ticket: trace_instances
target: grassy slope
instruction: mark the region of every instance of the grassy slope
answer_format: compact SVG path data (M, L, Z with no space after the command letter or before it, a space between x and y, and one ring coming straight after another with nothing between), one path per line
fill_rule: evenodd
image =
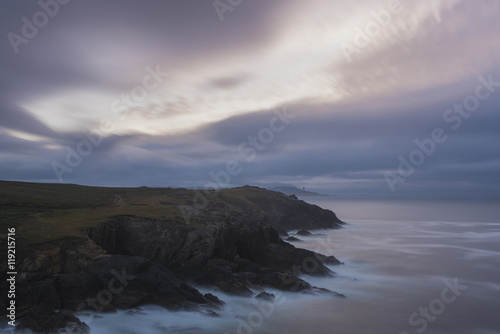
M192 205L195 192L191 190L172 188L119 188L91 187L66 184L48 184L0 181L0 233L6 233L8 227L15 227L18 240L18 247L24 248L31 245L50 241L65 237L84 237L83 228L97 225L105 221L110 216L127 214L150 218L163 217L176 220L180 223L185 223L178 208L179 205ZM255 187L242 187L222 190L211 202L220 202L247 209L258 209L258 201L271 201L280 194Z
M23 247L68 236L83 237L82 228L93 226L105 221L107 217L120 214L127 214L148 217L165 217L172 218L179 215L177 205L186 203L193 198L190 191L181 189L139 188L114 188L94 187L60 184L46 184L15 182L0 181L0 233L6 233L7 227L16 227L18 237Z

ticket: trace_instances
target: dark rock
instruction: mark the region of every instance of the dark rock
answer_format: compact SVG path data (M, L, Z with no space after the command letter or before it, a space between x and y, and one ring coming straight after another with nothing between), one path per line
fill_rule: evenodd
M192 215L192 219L218 221L217 225L201 229L158 219L148 219L124 216L118 216L88 234L100 245L110 252L124 252L131 256L146 258L170 269L175 275L183 280L190 280L203 285L215 285L227 294L251 296L254 286L262 285L263 279L259 275L262 268L268 268L274 271L283 272L295 267L299 269L298 275L304 273L314 275L329 275L333 273L317 259L314 252L296 248L282 240L276 230L271 227L265 214L253 212L241 212L228 208L216 210L209 205L204 212L199 213L200 217ZM276 287L284 284L275 284Z
M310 284L289 272L282 273L280 272L266 270L262 272L262 279L265 285L275 288L279 290L294 292L311 291L313 288Z
M296 200L298 200L298 198L295 194L291 194L287 196L290 198Z
M53 334L63 333L86 334L90 333L90 328L71 313L63 310L56 313L53 311L46 308L39 307L30 309L18 315L19 324L15 327L18 330L28 329L34 332Z
M49 309L63 309L85 311L111 312L117 309L134 309L141 305L152 304L160 305L172 310L211 310L225 304L212 294L202 294L185 282L218 287L224 293L241 296L252 296L256 290L259 297L267 300L273 296L262 291L264 286L286 291L307 293L326 292L319 290L300 278L300 274L317 275L331 275L335 274L323 264L341 264L336 258L297 248L281 239L281 235L287 235L288 230L302 228L306 229L337 228L343 223L332 212L276 192L271 192L255 187L247 187L243 204L222 192L217 199L190 215L189 223L185 223L180 217L173 219L152 219L126 215L110 217L108 221L87 230L88 239L67 238L34 247L31 253L20 260L21 273L17 292L19 303L28 307L35 305ZM189 199L193 193L184 190L181 195ZM307 230L300 230L297 235L311 235ZM289 237L287 241L300 241L294 237ZM31 326L42 326L36 320Z
M301 229L334 229L339 228L344 224L332 211L323 209L318 206L307 203L301 200L295 200L282 193L274 191L269 191L265 189L256 187L243 187L245 192L245 199L255 205L268 216L270 225L282 235L286 234L287 231ZM227 201L232 201L229 197Z
M160 305L173 310L181 309L190 310L196 309L198 305L219 306L222 302L215 297L205 298L200 292L177 278L166 268L145 258L119 255L102 258L96 261L88 273L80 274L62 274L48 280L22 283L26 285L19 290L29 292L31 299L22 298L18 301L24 305L38 305L47 309L64 308L69 310L107 312L114 311L118 309L128 309L147 304L153 304Z
M274 301L275 299L275 295L271 293L263 292L261 292L254 298L261 299L269 301Z
M214 311L212 310L207 310L202 313L204 314L211 317L220 317L220 315Z
M58 274L81 273L87 272L95 260L106 255L106 252L93 241L89 239L75 238L64 238L51 242L34 246L26 252L19 264L19 271L23 273L21 279L27 281L39 281Z
M283 272L288 271L294 271L296 275L306 274L314 276L333 276L333 272L325 266L324 266L322 262L316 258L316 253L308 250L297 248L287 243L283 242L284 243L279 245L273 244L269 246L266 256L259 260L257 263L263 267L271 268L271 269Z
M16 304L28 306L44 304L49 309L61 309L63 306L61 299L55 286L55 279L49 278L42 281L28 282L20 280L16 284ZM2 289L1 282L0 284L0 289ZM0 299L0 303L4 300Z
M231 295L248 297L253 295L254 294L247 286L248 282L242 282L236 278L231 278L219 282L217 283L217 287L219 287L223 292L228 294Z
M342 294L335 292L325 288L322 288L314 287L312 292L315 294L326 294L330 295L334 297L342 298L346 298L346 296Z
M296 235L304 236L308 236L312 235L312 233L304 229L298 231L297 230Z
M215 305L222 306L226 304L217 297L210 293L208 293L204 295L204 298L210 302Z
M140 308L133 308L135 309L130 309L125 312L125 314L130 315L128 316L141 315L145 315L146 313Z
M99 280L103 285L108 286L110 282L114 282L114 288L119 289L120 292L113 295L112 304L118 308L129 308L147 304L157 304L172 309L194 309L196 304L210 304L210 301L204 298L202 294L195 289L183 282L179 280L166 268L145 258L119 255L101 259L95 263L92 269L92 273L98 276Z
M197 273L193 274L195 282L199 284L206 285L215 285L219 282L228 278L232 276L235 271L237 267L237 263L233 263L228 260L216 259L211 259L204 268Z
M333 256L327 256L320 254L316 253L315 256L318 260L320 260L323 264L332 265L340 265L345 263L339 261L338 259Z
M240 258L238 258L233 261L237 264L237 271L240 272L258 272L261 268L260 266L253 262L246 259Z
M205 229L192 227L169 220L157 219L149 219L125 216L115 216L105 223L96 228L89 229L88 234L95 242L111 254L141 256L165 266L171 270L187 267L191 268L204 266L210 258L214 251L213 238L213 233L215 226Z
M289 236L291 237L286 238L286 241L291 242L298 242L303 240L297 238L293 236Z
M83 309L90 309L92 305L87 302L87 298L97 298L98 293L103 290L103 286L96 276L89 274L63 274L56 277L55 282L55 286L62 302L63 307L72 310ZM105 305L99 304L97 311L113 311L114 309L113 304L110 303ZM51 301L42 299L41 301L45 304Z

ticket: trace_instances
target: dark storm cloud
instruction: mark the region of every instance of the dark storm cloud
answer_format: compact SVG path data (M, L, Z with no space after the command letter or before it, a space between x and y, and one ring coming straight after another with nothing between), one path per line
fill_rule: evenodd
M443 108L433 108L408 111L387 117L372 116L359 119L351 112L334 115L322 112L322 108L339 108L336 106L303 108L306 112L297 116L263 151L259 151L255 160L250 162L245 161L246 156L238 150L238 146L250 136L256 136L260 130L269 126L269 121L274 115L270 110L239 116L184 134L165 136L146 136L142 135L114 136L105 138L100 147L70 174L66 175L65 182L110 184L126 178L126 185L155 185L156 180L161 180L161 185L173 185L179 182L176 175L183 175L190 181L183 183L201 186L212 180L209 173L223 170L228 160L237 160L242 164L243 172L230 180L235 184L252 183L264 177L268 179L273 177L291 180L307 177L327 176L354 181L345 192L364 188L358 185L354 186L355 180L362 180L369 189L372 182L381 193L387 192L383 171L397 168L399 154L407 155L416 148L414 140L427 138L435 127L449 126L442 121ZM460 180L483 185L483 189L489 189L500 182L497 171L500 166L498 146L491 145L500 141L500 136L494 125L500 123L500 116L497 110L498 101L494 99L465 122L457 132L449 130L449 138L403 186L402 190L425 185L432 180L436 184ZM34 175L44 175L44 181L57 180L50 166L51 158L62 162L66 152L37 149L24 152L47 160L45 165L39 163L32 166L38 170ZM19 175L19 167L11 168L7 175ZM294 113L294 106L289 106L289 113ZM23 140L22 145L30 147L29 142ZM1 139L8 147L11 142ZM78 134L73 134L73 138L78 138Z
M44 144L48 144L49 141L33 143L32 141L20 139L9 135L0 129L0 151L4 154L26 156L35 156L39 154L41 149Z
M0 99L0 127L2 127L14 130L20 130L25 132L43 136L54 137L58 135L55 132L42 122L38 119L26 111L4 100Z
M19 54L15 53L8 37L0 40L0 86L5 87L4 91L15 97L42 94L66 88L91 86L98 89L124 90L136 85L136 78L124 77L124 73L136 67L142 69L150 64L168 63L170 68L177 68L177 64L198 61L201 53L205 59L232 51L240 45L250 48L259 48L261 44L269 43L269 26L272 22L272 13L279 8L277 3L260 6L255 3L244 5L245 9L234 14L237 22L226 21L222 26L210 1L161 1L153 0L143 4L136 1L74 1L60 6L58 14L51 18L46 26L41 27L35 37L19 47ZM32 18L33 14L42 9L34 3L24 3L5 1L0 5L2 12L0 31L5 37L10 31L22 36L23 17Z
M255 162L249 165L244 174L236 178L241 184L249 180L272 175L293 180L296 177L333 176L352 180L359 179L381 181L379 191L390 191L386 186L383 171L398 169L400 155L406 157L417 148L414 140L427 140L435 128L442 128L448 137L446 142L436 145L435 151L407 182L410 186L427 180L430 174L436 181L483 182L489 180L490 184L487 188L492 188L500 183L500 178L497 171L500 166L500 146L493 144L500 141L500 134L497 127L500 122L500 115L498 108L500 97L496 96L485 102L479 110L463 121L463 125L458 130L453 130L450 124L443 120L443 113L455 103L461 102L465 96L458 100L453 95L449 101L443 101L436 106L402 110L398 113L386 114L375 109L372 114L360 118L347 107L345 113L329 114L316 109L332 108L338 111L339 106L316 108L311 106L305 114L300 115L263 151L259 153ZM269 120L273 115L269 110L258 113L240 116L225 120L205 129L207 135L215 142L232 147L236 159L243 159L236 148L238 144L246 140L249 135L255 136L262 128L268 126Z
M231 178L230 184L306 184L325 191L390 194L383 172L398 169L398 155L406 157L416 148L415 139L424 140L438 127L445 129L448 139L400 186L394 196L407 192L494 192L500 184L500 131L500 88L455 131L443 119L444 111L474 92L478 76L491 74L500 82L498 67L499 44L493 39L499 27L497 17L500 7L485 0L484 6L460 2L454 10L444 11L440 23L430 23L412 37L366 50L356 62L347 64L343 58L331 62L323 69L338 84L333 91L346 97L338 102L307 100L300 106L289 103L289 112L297 116L261 150L256 150L255 160L248 161L248 155L239 148L243 142L250 148L249 136L257 138L275 116L272 109L260 109L247 100L236 100L234 108L245 110L241 115L230 114L199 126L169 132L125 131L107 134L73 171L64 175L64 182L100 185L201 186L213 181L210 173L224 171L229 160L237 160L243 171ZM265 70L260 75L275 74L272 83L279 96L279 85L292 67L281 73L279 66L288 56L273 45L300 43L300 31L287 35L281 27L290 27L308 13L297 9L298 17L279 17L280 12L293 13L280 1L245 1L221 23L210 1L73 1L60 7L60 12L16 53L5 35L9 32L19 33L23 16L30 17L41 8L36 4L6 0L1 5L0 33L0 135L0 179L58 182L51 163L66 164L67 146L76 150L87 129L63 129L21 106L37 106L38 99L61 95L71 100L74 92L89 91L110 94L110 100L96 106L85 98L64 109L63 117L71 112L81 115L92 112L97 116L86 124L95 124L116 94L127 93L141 82L145 67L160 64L164 70L180 77L186 75L196 78L186 84L188 93L159 92L160 99L169 93L172 100L162 105L167 111L156 119L158 129L172 120L168 117L193 114L195 118L209 115L221 102L196 96L198 105L182 95L205 90L230 94L246 85L266 90L255 68L262 65ZM253 55L277 53L277 63L263 65ZM137 112L138 117L127 121L133 125L143 120L144 112ZM196 115L192 109L206 102L204 113ZM297 52L300 63L308 64L310 59ZM230 67L243 62L245 69ZM304 45L304 53L310 48L308 39ZM265 106L281 104L273 100ZM286 35L287 41L280 40L280 34ZM301 84L292 80L291 87ZM172 89L178 88L173 80Z

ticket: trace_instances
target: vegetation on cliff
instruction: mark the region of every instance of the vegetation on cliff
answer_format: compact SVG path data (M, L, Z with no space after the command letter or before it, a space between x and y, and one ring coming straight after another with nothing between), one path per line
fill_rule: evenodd
M108 311L133 308L144 304L156 304L172 309L194 309L212 314L224 303L212 294L202 294L191 285L213 287L224 293L251 297L269 287L287 291L339 294L312 286L299 277L303 272L312 275L333 275L332 271L322 263L340 264L336 258L297 248L281 239L289 230L303 228L309 229L338 228L342 223L334 213L278 192L248 186L207 192L196 190L165 188L111 188L56 184L42 184L0 181L0 229L15 228L18 239L18 258L17 301L22 324L30 328L47 328L47 312L56 310L81 311ZM62 323L72 320L72 326L84 326L66 313L50 313L51 317ZM88 301L98 299L104 291L112 296L108 302L97 305ZM111 293L110 283L114 282L111 287L120 293ZM114 286L118 279L123 286Z

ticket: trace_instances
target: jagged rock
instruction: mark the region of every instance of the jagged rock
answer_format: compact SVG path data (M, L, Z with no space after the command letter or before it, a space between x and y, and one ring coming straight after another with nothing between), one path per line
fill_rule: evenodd
M336 258L297 248L281 239L290 230L300 228L314 229L327 228L338 228L342 222L331 212L276 192L271 192L255 187L248 187L245 191L244 205L231 197L231 189L219 195L217 201L211 202L191 215L188 224L180 218L145 218L128 215L110 217L107 221L86 229L87 238L65 238L34 246L27 253L20 257L17 302L28 307L35 305L48 310L57 309L66 309L74 311L114 311L118 309L132 309L144 304L157 304L171 309L201 310L215 316L209 311L223 305L222 301L212 294L202 294L187 283L192 282L219 288L223 292L234 295L251 296L260 291L266 286L285 291L312 293L327 293L299 278L300 274L317 275L335 275L324 264L341 264ZM39 315L19 319L30 328L43 326L38 322ZM86 329L77 322L68 320L64 328L68 332ZM182 198L192 198L192 193L186 190L179 191ZM267 294L259 293L260 298L272 298ZM55 324L58 320L52 315L47 315Z
M64 310L57 312L41 307L33 308L18 315L20 322L20 324L16 326L16 330L30 329L31 330L38 333L57 334L63 333L66 334L90 334L90 328L71 313Z
M321 294L327 294L331 295L335 297L342 298L346 298L346 296L337 292L335 292L325 288L321 288L315 287L314 289L314 293Z
M145 315L146 313L139 307L131 309L130 309L125 312L128 315Z
M119 255L103 257L96 261L88 273L78 274L60 274L53 279L31 282L25 282L21 291L29 291L30 298L20 295L18 302L22 305L37 305L46 309L63 308L79 312L87 310L99 312L109 312L118 309L127 309L147 304L153 304L160 305L173 310L181 309L190 310L197 309L198 305L218 307L222 302L212 295L204 296L197 290L178 279L166 268L145 258Z
M285 235L289 230L306 229L310 230L319 229L329 229L340 228L344 223L330 210L323 209L318 206L307 203L301 200L295 200L280 192L272 191L257 187L252 187L248 186L234 189L235 192L243 188L245 192L245 199L252 203L268 216L271 226L281 234L279 235ZM227 202L231 202L230 197Z
M266 270L262 272L262 279L265 285L269 286L276 289L285 291L294 292L306 292L314 290L310 284L289 272L282 273L275 271Z
M275 295L271 293L263 292L261 292L254 298L261 299L268 301L274 301L275 299Z
M236 278L231 278L219 282L217 283L217 287L219 287L223 292L228 294L231 295L248 297L253 295L254 293L242 282Z
M320 254L316 253L315 256L318 260L320 260L323 264L332 265L340 265L345 263L339 261L338 259L333 256L327 256Z
M296 235L304 236L308 236L312 235L312 233L304 229L298 231L297 230Z
M260 285L263 280L259 275L262 268L268 268L273 271L281 272L298 268L297 274L324 275L333 275L331 271L321 263L317 254L308 250L298 249L282 240L276 230L272 228L266 215L258 212L240 212L227 208L223 210L209 206L201 214L206 219L217 223L202 228L185 225L159 219L149 219L126 216L117 216L99 227L89 230L89 236L110 253L122 253L133 256L143 257L166 267L181 279L190 280L203 285L217 285L224 293L252 296L252 285ZM273 282L274 286L288 288L286 284L278 284ZM203 219L194 215L192 219Z
M20 281L39 281L57 274L78 273L82 273L87 272L95 260L107 255L104 249L98 246L93 240L86 238L64 238L48 243L34 246L25 252L20 262L18 271L22 273L20 276Z
M302 241L302 240L293 236L289 236L291 237L286 238L286 241L291 242L297 242Z
M222 306L226 304L217 297L210 293L206 293L208 294L204 294L204 298L209 301L213 304L215 305Z
M108 287L109 290L116 289L117 292L113 294L112 305L118 308L125 309L146 304L157 304L172 309L195 309L197 304L211 304L212 302L208 300L197 290L176 278L168 269L143 257L139 257L119 255L105 257L95 262L91 272L101 283L103 287Z

